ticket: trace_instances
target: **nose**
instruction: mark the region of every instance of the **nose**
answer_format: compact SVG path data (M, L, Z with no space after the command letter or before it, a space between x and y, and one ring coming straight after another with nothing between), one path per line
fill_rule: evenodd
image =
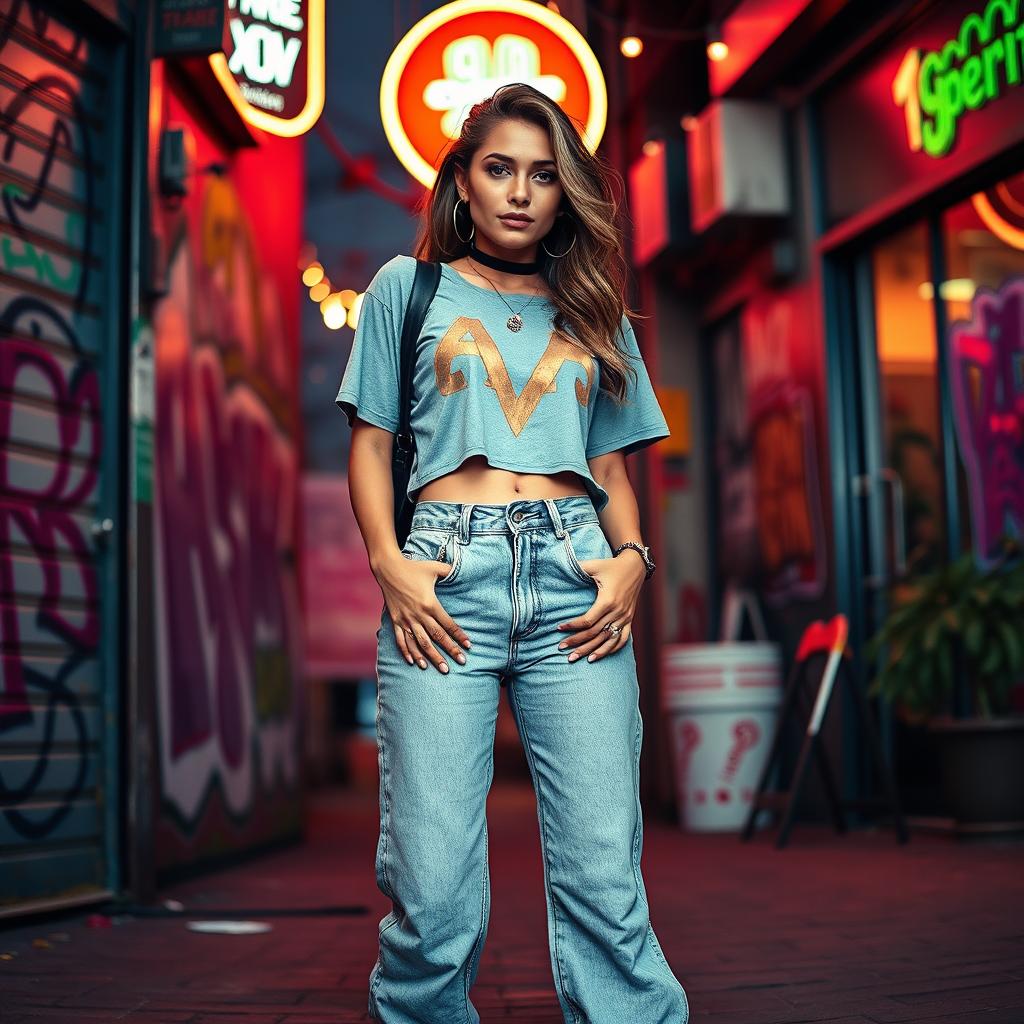
M528 178L524 177L512 177L510 184L510 201L518 205L528 205L529 201L529 187Z

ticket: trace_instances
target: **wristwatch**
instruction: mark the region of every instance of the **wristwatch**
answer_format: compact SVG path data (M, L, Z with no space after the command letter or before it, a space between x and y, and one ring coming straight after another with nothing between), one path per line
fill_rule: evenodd
M620 552L627 548L631 548L637 551L643 559L645 566L645 579L649 579L656 569L656 565L650 555L650 550L648 546L632 541L628 541L621 544L614 549L613 556L618 556Z

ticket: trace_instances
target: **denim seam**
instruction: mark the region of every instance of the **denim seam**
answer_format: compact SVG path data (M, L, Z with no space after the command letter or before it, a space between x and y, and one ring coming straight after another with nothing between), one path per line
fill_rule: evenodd
M457 530L447 535L441 547L443 550L450 543L455 543L452 552L451 571L445 576L435 580L435 587L443 587L454 581L460 573L464 557L463 546L457 536ZM441 554L441 548L438 553Z
M519 634L520 638L524 637L536 630L543 620L543 610L542 589L538 584L539 575L537 551L534 545L530 543L530 570L528 575L529 587L534 607L533 622Z
M573 547L569 529L567 529L563 536L563 545L567 555L568 560L574 574L579 577L581 581L596 587L595 578L586 572L581 565Z
M555 958L558 969L558 984L573 1016L573 1024L582 1024L576 1010L582 1010L568 991L563 974L564 969L559 951L560 921L557 910L557 902L551 880L551 867L549 859L550 847L545 810L545 802L540 774L537 770L525 718L518 710L518 701L514 693L514 682L509 681L509 699L516 705L517 717L521 723L524 737L526 751L537 792L537 803L541 822L542 842L546 867L545 882L551 904L554 927L553 941Z
M636 817L633 841L633 865L638 895L649 910L648 902L644 894L640 871L640 843L642 823L642 809L639 796L639 764L641 748L642 723L638 712L634 743L633 776L634 795L636 807Z
M512 553L512 566L510 576L511 605L512 609L512 623L509 636L509 644L507 662L504 670L506 674L512 673L516 650L516 639L519 621L519 606L517 590L518 586L517 571L519 562L518 553L518 536L514 533L510 533Z
M488 898L488 830L485 810L484 823L484 865L481 877L481 910L480 927L477 938L471 953L465 976L465 989L467 1024L472 1024L472 1017L469 1004L470 977L481 952L486 921ZM493 742L488 759L488 766L485 776L493 769Z
M686 1016L680 1024L687 1024L689 1017L688 998L682 985L676 977L665 957L656 938L650 918L649 902L644 894L640 870L640 840L642 825L642 807L639 794L639 775L643 720L638 706L634 753L634 790L637 815L634 833L633 850L634 873L637 884L637 893L648 911L647 942L656 958L667 970L674 984L683 995L687 1010Z
M395 896L387 877L387 854L390 808L387 789L387 760L381 728L381 713L380 682L378 677L378 693L376 705L376 726L379 754L380 792L382 797L383 811L381 825L382 838L381 849L381 878L386 895L395 903ZM397 914L389 925L378 932L378 955L370 985L368 1012L373 1016L375 996L383 978L383 945L381 941L385 932L398 921Z
M553 532L553 526L547 522L542 524L530 525L521 525L514 531L506 527L501 527L493 529L482 528L478 525L470 526L470 535L485 535L494 536L507 535L511 536L513 532L520 533L544 531ZM425 523L421 521L413 523L410 527L410 533L418 530L438 532L449 532L457 530L457 521L450 521ZM598 519L587 519L580 521L573 521L565 524L567 530L585 525L600 524Z

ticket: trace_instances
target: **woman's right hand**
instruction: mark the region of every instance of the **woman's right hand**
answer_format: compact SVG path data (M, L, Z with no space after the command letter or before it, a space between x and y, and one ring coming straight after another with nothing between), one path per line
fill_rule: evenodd
M443 674L451 670L444 657L435 645L439 645L460 663L464 664L466 659L460 647L471 648L470 639L438 601L434 588L435 581L452 571L452 566L440 561L406 558L399 552L378 567L375 574L382 591L394 628L399 649L409 664L417 663L421 669L427 669L427 659Z

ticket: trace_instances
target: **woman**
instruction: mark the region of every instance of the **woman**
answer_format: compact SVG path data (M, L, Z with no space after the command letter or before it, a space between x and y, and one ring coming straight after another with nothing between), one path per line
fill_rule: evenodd
M591 1024L686 1024L689 1006L651 927L640 865L642 829L638 782L642 723L630 625L642 585L654 567L641 539L638 509L624 466L624 455L669 434L624 311L622 245L610 183L613 172L589 152L559 106L531 86L514 84L474 107L438 171L416 255L442 262L442 277L417 344L411 423L417 450L407 491L416 502L409 538L400 551L392 519L391 448L398 422L399 339L416 260L399 255L380 268L364 295L351 354L337 398L353 429L348 479L353 509L385 602L377 640L380 831L376 860L377 883L394 907L380 922L379 955L370 976L369 1015L389 1024L478 1022L470 996L486 935L490 906L485 805L493 774L492 755L500 689L504 685L533 777L541 833L552 970L564 1021Z

